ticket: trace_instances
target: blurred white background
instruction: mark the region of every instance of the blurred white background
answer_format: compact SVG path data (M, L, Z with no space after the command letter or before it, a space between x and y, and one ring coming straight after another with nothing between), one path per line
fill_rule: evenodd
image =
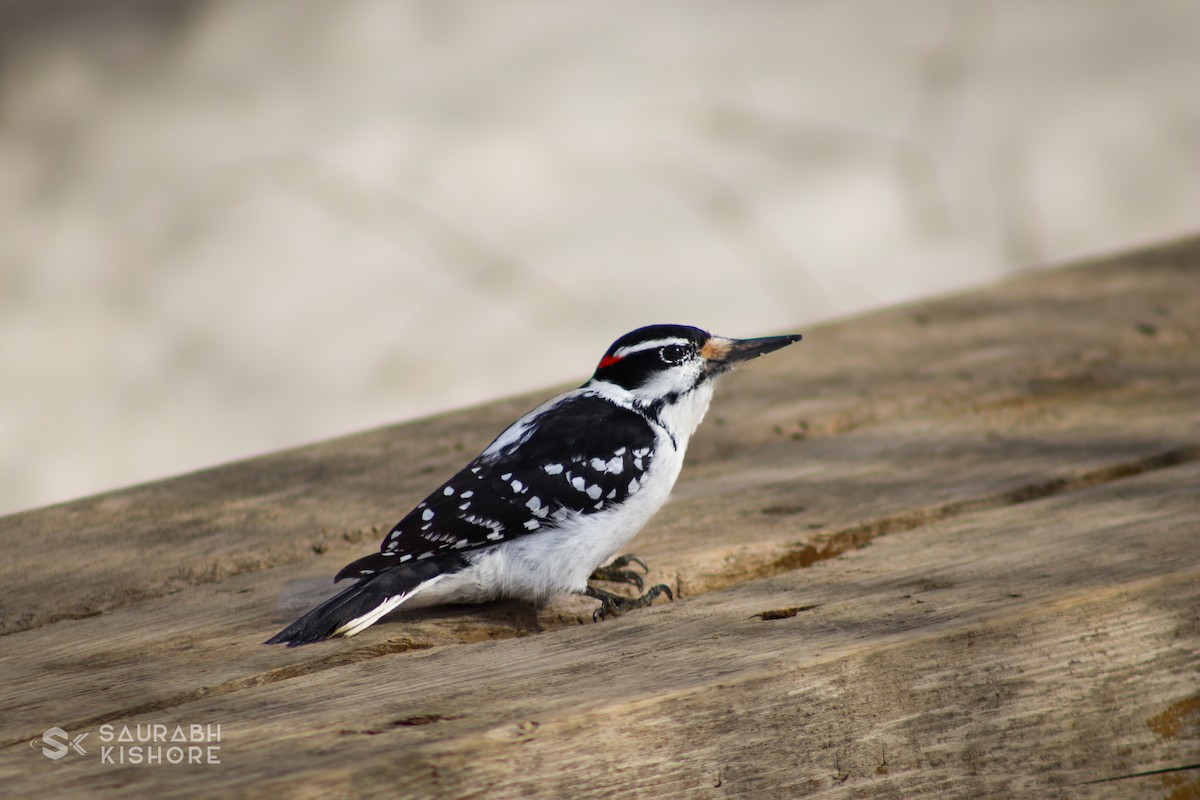
M1197 231L1200 221L1200 4L1192 0L979 0L480 2L369 0L0 0L0 514L565 381L583 380L612 338L643 323L685 322L737 337L804 328L815 320L985 283L1013 270Z

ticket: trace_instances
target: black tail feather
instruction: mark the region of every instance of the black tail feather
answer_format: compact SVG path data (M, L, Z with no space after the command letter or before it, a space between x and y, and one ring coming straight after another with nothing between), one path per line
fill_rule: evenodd
M290 648L331 638L337 630L353 620L368 614L393 598L413 592L423 584L439 575L459 570L467 563L455 555L452 560L445 558L424 560L393 566L376 574L363 577L357 582L305 614L265 642L265 644L287 644Z

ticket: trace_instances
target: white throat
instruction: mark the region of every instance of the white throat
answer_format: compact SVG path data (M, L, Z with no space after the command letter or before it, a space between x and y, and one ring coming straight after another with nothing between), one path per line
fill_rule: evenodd
M648 416L652 423L663 428L677 449L683 450L705 416L713 395L716 381L708 380L678 398L674 403L664 405L655 416ZM582 388L621 406L639 413L645 413L645 409L639 407L638 396L624 388L606 381L592 380Z
M714 381L708 380L681 397L674 403L665 406L658 414L658 420L675 441L678 448L682 450L699 426L709 407L714 391Z

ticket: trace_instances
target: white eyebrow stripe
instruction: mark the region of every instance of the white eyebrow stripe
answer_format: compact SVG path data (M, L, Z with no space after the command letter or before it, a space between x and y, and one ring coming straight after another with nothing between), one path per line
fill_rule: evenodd
M686 346L692 343L688 340L680 337L673 337L664 339L655 340L632 345L618 349L612 355L617 358L623 358L631 354L674 344Z

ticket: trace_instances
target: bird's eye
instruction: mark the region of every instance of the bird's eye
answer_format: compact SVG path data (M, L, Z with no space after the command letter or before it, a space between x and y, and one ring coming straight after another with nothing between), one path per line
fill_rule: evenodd
M660 349L660 355L663 361L668 364L675 364L681 362L688 354L688 347L681 345L668 345Z

